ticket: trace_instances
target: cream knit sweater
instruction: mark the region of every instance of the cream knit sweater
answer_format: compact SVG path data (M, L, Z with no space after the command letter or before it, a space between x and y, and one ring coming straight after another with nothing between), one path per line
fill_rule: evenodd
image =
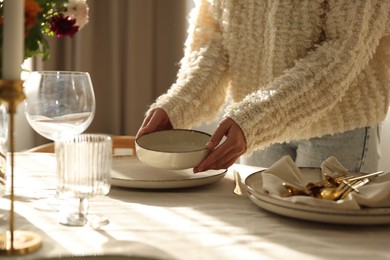
M212 119L217 115L230 94L234 102L227 110L225 115L233 119L242 129L247 141L247 153L274 143L321 136L377 124L385 118L389 106L390 80L389 70L390 62L390 0L199 0L190 17L189 37L186 42L185 55L182 60L176 83L151 106L150 110L160 106L165 110L175 128L187 128Z

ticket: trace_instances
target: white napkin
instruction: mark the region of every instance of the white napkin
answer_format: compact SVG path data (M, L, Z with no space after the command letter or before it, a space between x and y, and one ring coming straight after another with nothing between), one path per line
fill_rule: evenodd
M390 207L390 174L379 177L367 184L359 188L359 193L351 192L348 197L342 200L333 201L320 199L309 196L300 195L296 195L288 197L282 197L286 194L286 190L282 183L286 183L299 188L303 188L308 181L302 174L300 170L289 156L284 156L269 168L262 173L262 189L269 193L269 195L277 198L295 203L331 208L358 209L362 207ZM322 175L325 173L331 175L342 173L347 171L335 157L329 157L321 166L321 171Z

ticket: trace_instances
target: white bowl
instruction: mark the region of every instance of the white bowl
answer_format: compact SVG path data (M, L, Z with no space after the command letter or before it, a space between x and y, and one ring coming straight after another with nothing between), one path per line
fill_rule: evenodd
M199 164L208 154L208 149L206 148L206 144L209 140L211 136L208 134L200 131L181 129L171 129L173 130L156 131L158 132L148 133L136 139L136 152L139 159L144 163L157 168L177 170L193 168Z

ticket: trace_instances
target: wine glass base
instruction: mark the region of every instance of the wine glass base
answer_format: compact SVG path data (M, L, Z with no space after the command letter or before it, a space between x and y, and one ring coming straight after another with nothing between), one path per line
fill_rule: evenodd
M75 198L70 197L63 199L61 202L59 213L59 223L69 226L82 226L86 225L88 221L87 217L88 207L88 199L86 198Z
M88 217L88 223L91 227L95 229L99 229L101 227L109 224L109 220L108 217L102 215L96 214L88 214L87 219Z
M67 226L83 226L87 224L88 223L88 219L85 216L85 215L77 213L72 213L70 214L65 216L61 216L59 220L59 224L60 223Z

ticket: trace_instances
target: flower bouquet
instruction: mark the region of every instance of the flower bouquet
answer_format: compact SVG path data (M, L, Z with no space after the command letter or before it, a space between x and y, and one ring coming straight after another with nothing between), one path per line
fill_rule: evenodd
M35 56L41 56L43 60L47 60L50 56L50 50L47 37L73 37L88 21L88 16L89 8L85 0L24 0L25 12L24 39L25 37L24 59L25 59ZM0 51L2 54L3 30L3 1L0 0ZM0 58L0 79L2 76L2 61Z

